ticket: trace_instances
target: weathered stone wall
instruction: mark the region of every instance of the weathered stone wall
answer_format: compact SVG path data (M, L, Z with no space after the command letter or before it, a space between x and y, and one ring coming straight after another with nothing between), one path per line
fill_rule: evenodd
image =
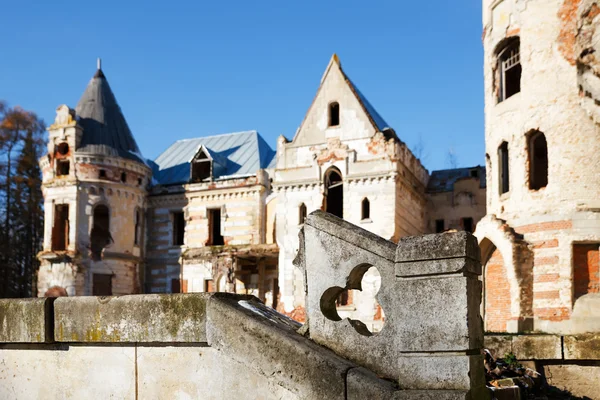
M47 399L94 398L196 398L223 399L236 397L285 399L486 399L480 350L483 342L479 305L481 287L477 278L481 267L476 257L479 253L475 239L467 234L444 234L403 240L399 246L334 217L318 212L308 217L304 227L297 264L306 273L309 320L304 326L274 311L254 297L226 294L137 295L117 297L85 297L0 300L0 399L43 398ZM359 276L352 271L368 264L375 265L384 277L378 298L388 313L384 328L378 335L367 334L353 319L332 320L331 289L336 285L355 284Z
M600 128L595 117L598 106L594 104L595 64L593 53L595 28L599 21L591 1L567 0L505 0L483 2L484 17L486 146L487 168L487 216L477 229L476 234L482 242L489 241L486 251L488 258L498 248L505 262L505 279L509 281L511 309L510 318L492 324L510 332L527 331L566 333L594 332L597 315L576 303L595 301L596 287L590 287L588 293L576 299L574 293L581 277L574 274L576 255L574 249L580 243L600 243L600 182L598 178L600 171ZM520 92L501 102L497 98L498 83L497 52L506 38L520 38L520 61L522 68ZM529 174L531 166L527 139L533 130L545 134L548 152L548 186L536 190L530 189ZM500 195L499 147L503 141L508 143L509 191Z

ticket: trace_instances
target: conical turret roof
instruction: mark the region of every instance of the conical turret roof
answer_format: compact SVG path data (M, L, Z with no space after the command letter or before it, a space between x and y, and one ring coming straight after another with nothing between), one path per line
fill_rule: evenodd
M112 156L117 156L145 163L130 129L102 70L98 68L85 90L76 108L76 113L83 130L82 140L76 152Z

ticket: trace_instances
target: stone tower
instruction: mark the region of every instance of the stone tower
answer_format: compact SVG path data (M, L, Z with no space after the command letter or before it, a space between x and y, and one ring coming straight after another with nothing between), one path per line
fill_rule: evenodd
M535 331L565 333L600 331L600 312L598 254L600 239L600 123L598 102L600 95L599 65L594 59L599 9L593 1L584 0L483 0L485 68L485 126L487 177L487 216L476 226L484 264L484 315L486 331L515 332Z
M74 295L102 295L135 293L140 291L140 273L143 269L143 229L147 190L151 176L151 170L141 155L132 134L103 72L98 64L98 69L85 90L75 110L65 105L58 106L55 122L49 127L48 154L39 160L42 168L45 220L43 251L38 255L41 262L38 278L38 296L63 294Z

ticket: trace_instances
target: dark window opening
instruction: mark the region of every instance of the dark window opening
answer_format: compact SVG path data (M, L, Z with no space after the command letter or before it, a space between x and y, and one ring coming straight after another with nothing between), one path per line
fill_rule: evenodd
M470 176L473 178L479 178L479 171L476 169L474 169L470 171Z
M224 239L221 233L221 209L209 209L208 212L209 234L209 240L208 245L219 246L224 245Z
M64 176L69 175L70 169L70 161L68 160L57 160L57 176Z
M141 186L143 182L142 178L138 178L137 183L138 181L138 186Z
M547 142L545 136L542 132L534 132L529 138L528 144L529 150L529 188L533 190L538 190L548 185L548 157Z
M122 172L121 175L121 182L126 183L127 179L127 176L125 172Z
M134 243L135 245L139 245L141 233L141 220L140 211L136 209L134 216L135 220Z
M211 293L215 292L215 290L214 283L212 279L205 279L204 282L204 291L207 293Z
M445 223L443 219L440 219L435 221L436 231L436 233L439 233L444 232L445 228Z
M507 43L499 52L497 57L498 61L498 72L499 76L498 95L498 101L501 102L507 99L515 94L520 92L521 88L521 77L522 69L520 61L520 42L518 38L514 38Z
M343 219L343 181L341 175L338 170L333 168L326 172L325 178L326 198L325 196L326 204L325 211L338 217Z
M508 143L504 141L500 146L498 150L498 154L499 166L498 170L499 172L499 189L500 195L509 191L509 160Z
M64 156L64 155L68 154L69 150L69 146L68 144L63 142L64 143L60 143L57 147L57 151L59 154Z
M339 103L335 102L329 104L329 127L336 126L340 125L339 107Z
M171 293L187 293L188 289L187 280L177 279L171 279Z
M307 209L305 204L303 203L302 203L299 208L299 224L304 224L305 220L307 216Z
M107 170L101 169L99 171L99 178L102 179L106 179L107 176L106 171Z
M370 203L368 199L366 198L364 198L361 203L361 219L363 220L370 219Z
M112 296L112 274L93 274L93 296Z
M185 221L184 212L175 212L171 215L173 215L173 232L172 241L173 245L183 245L184 243L185 225Z
M93 225L90 237L91 254L93 260L97 261L101 259L102 252L104 248L114 241L110 233L110 215L108 207L104 205L99 205L94 208L93 219Z
M53 251L65 251L68 245L69 227L69 206L65 204L59 204L55 205L54 212L54 224L52 230L52 240L51 247Z
M468 232L472 233L474 231L473 220L472 218L463 218L462 221L463 229Z
M192 162L191 171L191 182L199 182L212 177L212 161L208 155L206 154L204 150L200 150Z

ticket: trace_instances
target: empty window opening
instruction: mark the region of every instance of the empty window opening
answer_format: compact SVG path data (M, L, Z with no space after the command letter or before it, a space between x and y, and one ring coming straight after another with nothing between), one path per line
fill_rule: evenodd
M521 77L522 69L520 61L520 43L519 38L513 38L506 43L498 53L497 60L498 58L498 101L501 102L507 99L515 94L520 92L521 88Z
M499 166L498 170L499 174L499 193L501 194L505 193L509 191L509 160L508 143L504 142L498 147L498 156Z
M70 161L68 160L57 160L57 176L65 176L69 175L70 169Z
M462 225L464 230L471 233L475 230L474 229L473 218L468 217L462 219Z
M304 224L305 220L307 216L307 208L305 204L303 202L299 207L299 224Z
M476 169L472 169L470 172L470 176L473 178L479 178L479 171Z
M69 146L67 143L63 142L64 143L60 143L57 147L57 152L61 155L67 155L69 151Z
M120 182L126 183L127 179L127 175L124 171L123 173L122 171L120 179L122 181Z
M208 293L212 293L216 291L214 285L214 281L211 279L205 279L204 282L204 292Z
M112 296L112 276L114 275L108 274L93 274L93 296Z
M545 136L542 132L537 131L530 135L528 142L529 154L529 188L533 190L538 190L548 185L548 155L547 142Z
M188 291L188 281L184 279L171 279L171 293L187 293Z
M435 221L435 225L436 233L439 233L444 232L445 228L445 223L443 219L439 219Z
M141 186L143 182L142 178L138 178L137 183L138 181L138 186Z
M366 220L370 219L370 203L368 199L366 198L364 198L361 203L361 220Z
M69 206L66 204L56 204L54 210L54 224L52 230L52 241L51 246L53 251L65 251L68 245L69 227Z
M329 127L338 126L340 123L340 117L339 113L340 111L339 107L339 103L335 102L329 104Z
M221 209L209 209L208 212L209 234L209 245L218 246L224 245L224 239L221 233Z
M341 174L336 168L330 168L325 175L325 194L326 206L325 211L338 217L343 219L343 182Z
M192 162L191 178L192 182L199 182L212 177L212 161L204 151L200 150Z
M135 246L140 244L141 230L141 213L139 209L138 208L135 212L134 217L135 221L134 232L134 242Z
M99 172L99 178L102 179L106 179L107 177L106 170L102 169L100 169Z
M101 259L103 249L111 243L114 242L110 233L110 213L108 207L104 205L99 205L94 208L93 217L93 224L90 237L90 242L92 258L93 260L97 261Z
M591 293L600 293L600 246L597 242L590 244L574 244L573 247L573 297L574 301L584 295Z
M185 224L186 225L184 214L184 212L173 212L172 217L173 228L172 245L184 245Z

